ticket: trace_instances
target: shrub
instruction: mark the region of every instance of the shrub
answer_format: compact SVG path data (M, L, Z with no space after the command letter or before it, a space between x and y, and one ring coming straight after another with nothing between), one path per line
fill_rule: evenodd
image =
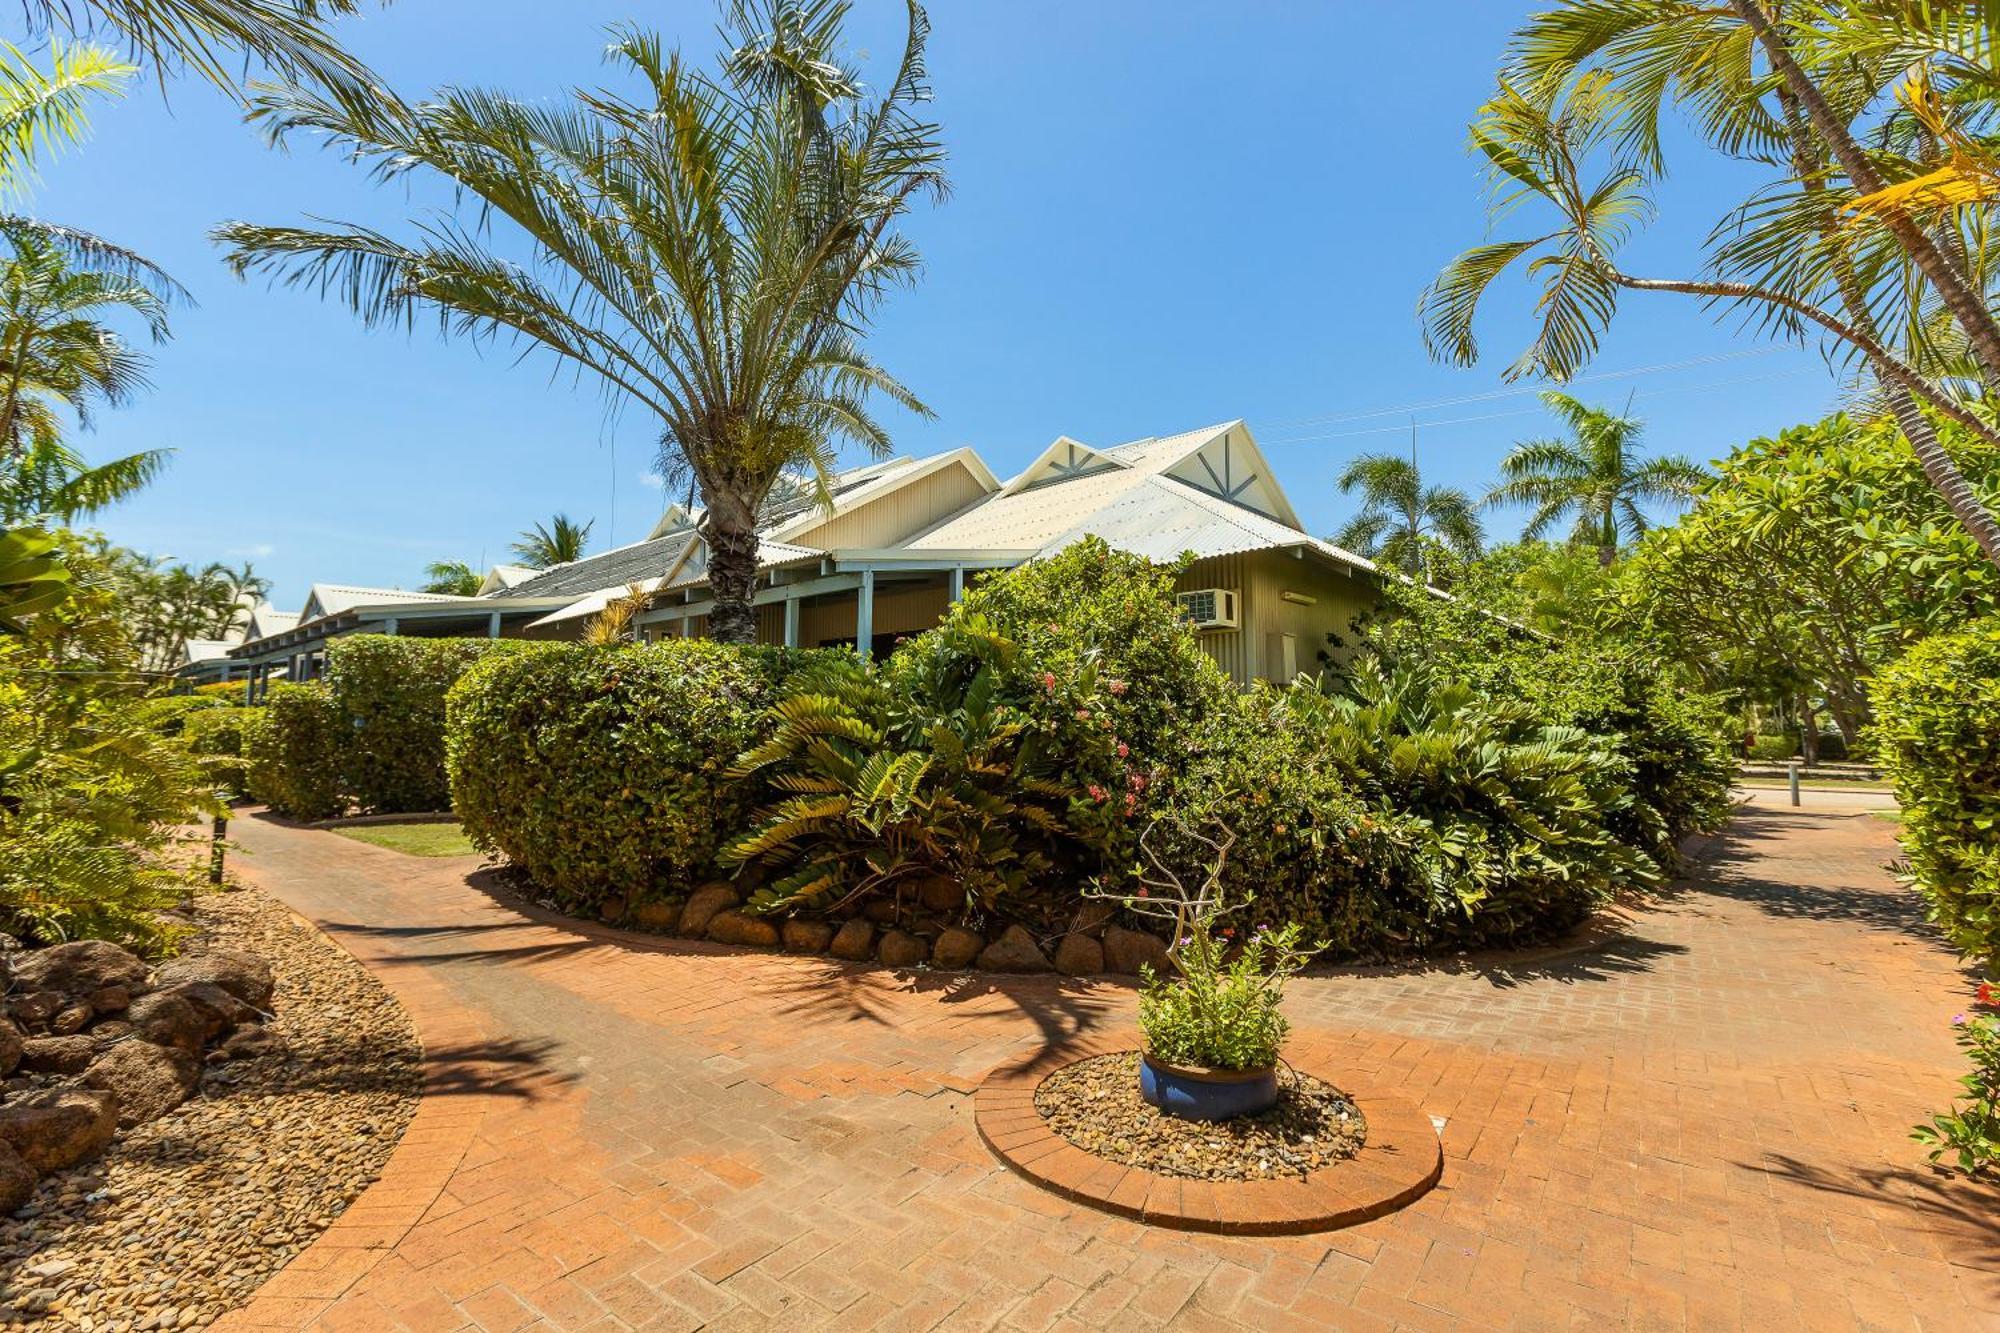
M1872 689L1876 721L1872 735L1878 761L1894 784L1902 813L1900 835L1912 881L1927 901L1929 914L1962 953L1989 963L2000 958L2000 621L1987 621L1974 629L1922 642L1876 677Z
M530 645L528 651L490 656L467 672L447 695L446 759L454 805L474 846L509 857L565 910L598 911L613 896L632 902L684 891L710 873L721 842L746 826L758 790L726 775L735 759L762 738L763 720L783 678L813 655L675 639L641 646Z
M450 793L445 764L445 695L469 666L491 655L517 652L529 645L517 640L356 635L329 644L326 683L348 726L341 757L342 782L360 808L369 812L435 811L450 807Z
M978 616L967 614L902 646L879 673L853 658L796 677L769 715L773 735L739 761L731 776L759 776L783 797L757 814L758 825L723 850L723 865L775 865L779 877L752 896L753 907L768 912L853 903L870 895L903 893L939 878L959 887L968 906L1018 915L1053 889L1059 871L1076 863L1073 846L1104 822L1094 815L1072 822L1068 807L1085 793L1064 781L1060 770L1076 756L1057 751L1035 719L1008 696L1002 683L1019 653L1016 644L993 633Z
M1759 734L1751 744L1748 757L1754 760L1780 762L1798 757L1800 752L1799 740L1790 735L1765 735Z
M198 713L231 709L228 701L198 694L157 696L139 701L132 706L132 717L140 725L160 736L173 737L181 735L187 719Z
M232 705L241 705L245 702L246 690L246 682L240 681L215 682L194 687L191 694L196 697L216 698Z
M193 712L186 717L181 736L182 743L200 765L208 781L220 790L236 794L246 794L248 790L248 767L246 759L246 742L249 734L263 722L262 710L226 707Z
M1930 1124L1916 1127L1912 1137L1930 1146L1929 1158L1934 1164L1950 1154L1961 1171L1977 1175L2000 1167L2000 1014L1956 1015L1956 1040L1971 1062L1972 1070L1960 1080L1966 1099L1949 1111L1933 1116ZM1980 986L1982 1003L2000 1003L2000 998L1989 984Z
M341 754L347 731L343 715L323 683L275 685L246 736L247 784L250 794L279 813L304 820L328 819L344 813L348 805L340 775Z

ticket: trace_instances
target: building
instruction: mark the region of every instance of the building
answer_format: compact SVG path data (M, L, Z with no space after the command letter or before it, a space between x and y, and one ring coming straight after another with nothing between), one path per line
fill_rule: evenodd
M1371 562L1308 534L1246 425L1238 421L1102 448L1060 437L1019 474L1003 483L969 447L922 459L892 459L849 470L833 479L827 495L801 484L772 499L763 522L756 601L760 642L798 646L853 646L882 655L901 637L930 628L971 581L1066 547L1087 535L1163 563L1192 555L1177 584L1205 647L1236 681L1289 680L1337 654L1357 619L1376 609L1381 576ZM544 571L496 567L476 598L318 585L294 624L229 649L229 657L310 680L329 638L358 631L572 639L608 602L637 588L649 595L634 628L645 639L704 634L712 604L698 515L676 506L641 541Z

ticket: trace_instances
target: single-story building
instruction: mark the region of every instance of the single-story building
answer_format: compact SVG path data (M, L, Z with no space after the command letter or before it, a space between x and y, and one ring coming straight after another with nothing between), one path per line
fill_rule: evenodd
M757 603L760 642L798 646L851 646L886 654L898 638L930 628L972 580L1059 550L1088 535L1160 562L1195 557L1177 579L1182 601L1206 648L1237 682L1290 679L1338 655L1356 620L1377 608L1381 575L1372 562L1308 534L1247 427L1241 420L1103 448L1060 437L1015 477L1002 482L970 447L920 459L894 458L851 469L832 479L829 498L801 483L771 500L762 525ZM276 671L298 680L314 678L328 639L355 632L573 639L595 613L636 587L648 595L633 628L641 639L702 635L712 606L699 514L674 505L641 541L543 571L496 566L473 598L317 584L294 623L247 638L228 653L267 679Z

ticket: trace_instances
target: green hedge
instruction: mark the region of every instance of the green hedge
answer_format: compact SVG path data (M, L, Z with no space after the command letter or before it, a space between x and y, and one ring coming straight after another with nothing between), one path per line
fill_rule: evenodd
M248 710L257 715L245 734L243 749L247 757L247 785L251 795L281 814L308 820L332 818L346 812L347 801L340 774L342 747L349 731L342 713L323 683L274 685L261 709Z
M446 755L454 805L472 842L486 852L504 854L566 909L597 911L613 896L631 903L683 892L711 874L721 842L745 827L758 790L724 775L736 758L756 741L778 684L807 654L675 639L642 646L539 645L526 652L490 657L463 676L447 697Z
M132 716L141 725L161 736L174 737L181 735L188 719L197 713L232 709L231 703L224 699L196 694L158 696L142 700L133 705Z
M259 729L265 720L261 709L226 707L195 712L187 715L182 731L182 744L202 763L205 775L219 789L232 794L247 794L249 789L246 747L250 734Z
M1913 881L1928 903L1930 916L1965 955L1990 965L2000 960L2000 622L1988 622L1965 632L1925 640L1876 676L1871 693L1876 716L1873 737L1878 761L1894 783L1902 811L1901 836Z
M357 635L336 640L328 646L326 683L349 728L341 758L342 783L359 809L373 813L433 811L449 808L451 799L445 763L445 696L453 684L474 664L491 656L512 654L533 646L517 640Z

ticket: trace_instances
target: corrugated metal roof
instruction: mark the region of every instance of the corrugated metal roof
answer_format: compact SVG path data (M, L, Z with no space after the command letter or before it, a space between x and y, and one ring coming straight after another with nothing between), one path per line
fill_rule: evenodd
M295 627L299 619L299 612L283 612L266 605L254 609L244 635L246 640L259 638L283 632Z
M532 577L486 596L491 597L548 597L589 594L607 588L622 588L632 582L661 578L672 569L695 536L685 531L625 546L544 570Z
M425 602L475 602L475 598L403 590L327 584L313 584L306 605L319 613L313 618L340 613L360 606Z

